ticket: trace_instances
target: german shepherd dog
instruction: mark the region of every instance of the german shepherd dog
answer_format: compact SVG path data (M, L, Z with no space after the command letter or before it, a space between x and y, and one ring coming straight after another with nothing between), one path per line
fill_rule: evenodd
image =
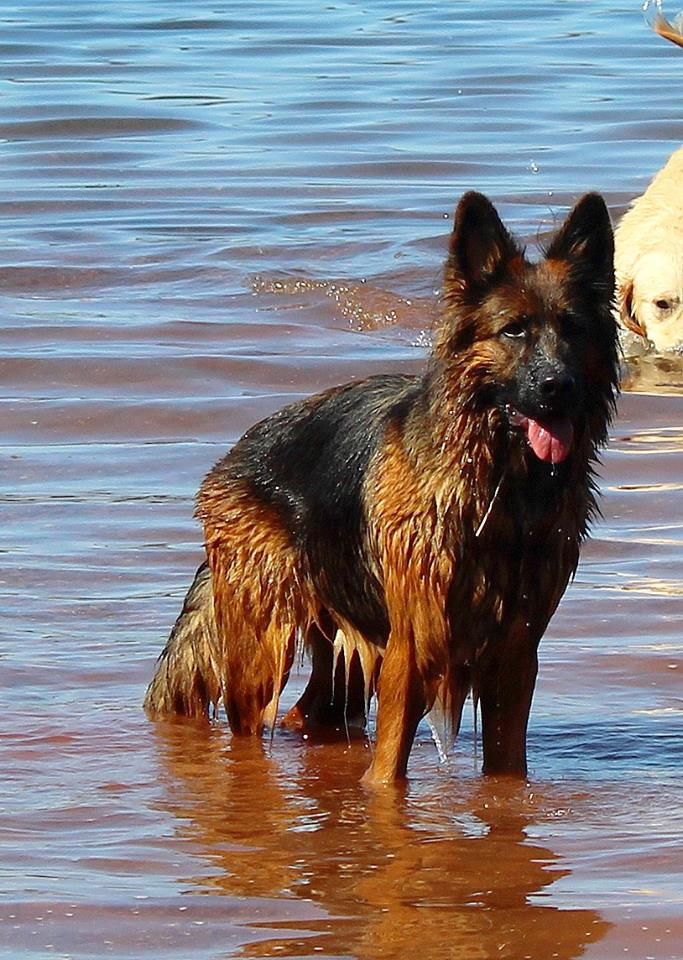
M208 563L200 566L148 690L145 705L149 716L205 715L222 700L233 733L258 736L275 723L279 697L301 640L312 656L312 673L304 693L282 721L288 727L313 729L365 718L369 694L377 693L376 745L366 781L374 783L403 779L418 722L437 703L456 732L469 691L481 708L484 773L526 775L526 731L537 671L537 646L577 566L580 547L596 509L594 466L613 414L618 390L618 343L613 312L613 235L602 197L589 193L578 202L538 262L529 262L484 195L469 191L458 204L445 269L443 307L430 360L423 375L381 375L337 387L286 408L255 425L209 473L199 491L197 513L204 527Z

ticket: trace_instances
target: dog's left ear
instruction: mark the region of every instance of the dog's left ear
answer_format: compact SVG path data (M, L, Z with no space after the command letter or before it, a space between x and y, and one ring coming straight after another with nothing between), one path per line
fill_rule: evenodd
M587 285L594 296L611 303L614 293L614 238L608 210L602 197L596 193L589 193L582 197L570 212L565 222L551 243L546 255L547 259L567 261L571 266L574 279L583 285Z

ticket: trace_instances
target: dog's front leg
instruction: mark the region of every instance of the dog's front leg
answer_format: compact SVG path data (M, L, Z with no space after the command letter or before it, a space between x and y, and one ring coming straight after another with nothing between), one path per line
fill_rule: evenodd
M503 638L499 649L477 679L477 690L481 707L483 751L484 758L483 769L484 774L505 774L525 778L527 771L526 748L527 727L538 668L537 643L526 629L511 630L507 637Z
M427 709L427 699L424 680L417 666L414 640L410 634L391 632L383 660L378 683L378 704L375 754L371 765L363 778L364 782L371 785L391 782L405 778L408 759L418 724Z

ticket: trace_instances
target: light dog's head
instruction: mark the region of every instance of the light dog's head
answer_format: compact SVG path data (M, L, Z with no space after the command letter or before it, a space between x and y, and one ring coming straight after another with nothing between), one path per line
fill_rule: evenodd
M618 317L623 327L647 341L659 352L683 348L683 146L672 153L665 165L655 176L644 193L634 200L615 231L615 263Z
M617 301L620 322L629 330L651 342L657 351L667 351L683 348L683 252L663 245L660 249L643 253L632 266L629 276L618 277L618 288Z

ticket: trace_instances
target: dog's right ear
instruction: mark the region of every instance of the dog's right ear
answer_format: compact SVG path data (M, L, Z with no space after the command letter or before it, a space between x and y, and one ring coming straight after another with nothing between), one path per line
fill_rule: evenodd
M446 284L449 292L476 295L492 283L512 259L521 255L513 239L504 226L491 202L481 193L471 191L464 194L455 211L454 226L449 245L449 255L446 266Z

